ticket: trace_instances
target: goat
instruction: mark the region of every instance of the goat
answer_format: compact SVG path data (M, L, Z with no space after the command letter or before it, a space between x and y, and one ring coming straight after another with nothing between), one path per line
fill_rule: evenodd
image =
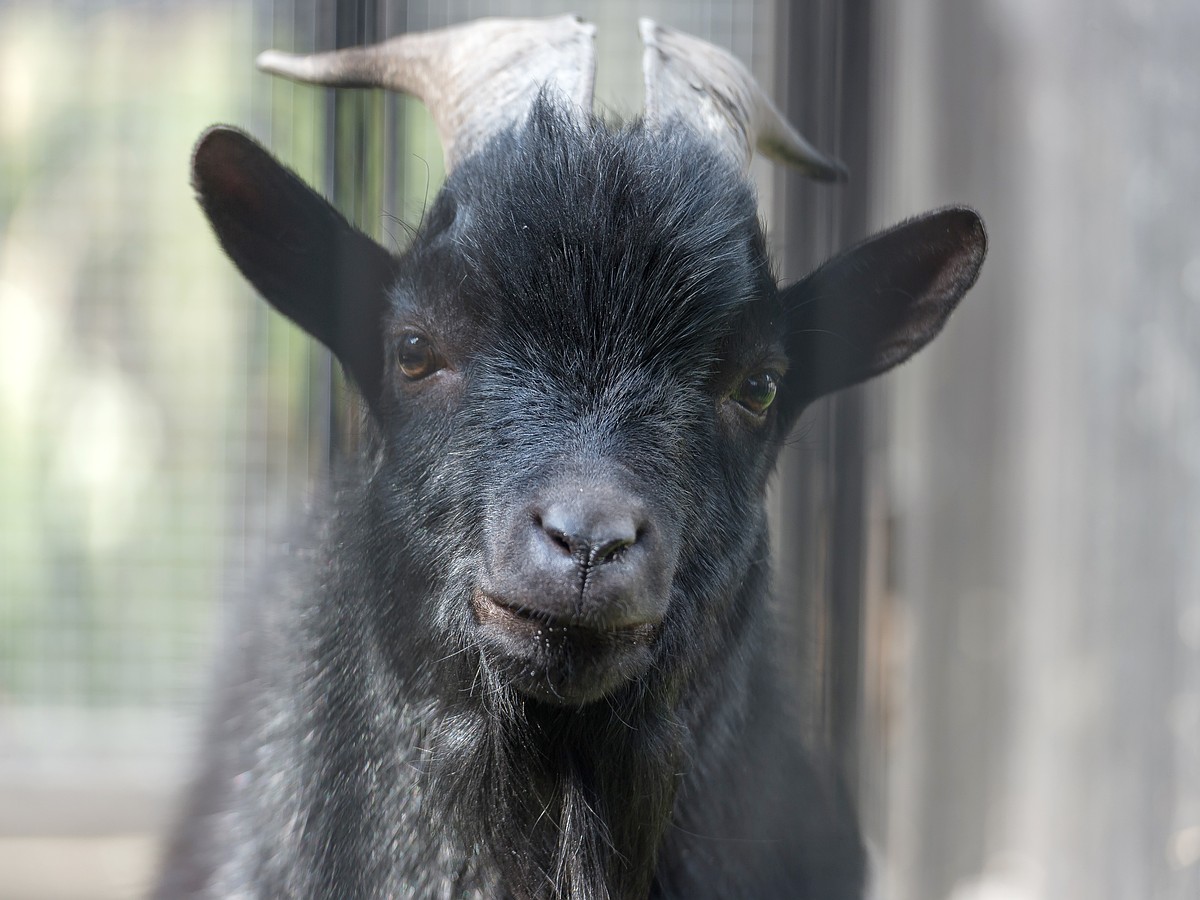
M206 765L169 853L159 897L726 898L841 900L863 896L864 852L849 802L804 751L773 661L765 490L777 454L802 409L814 399L893 368L931 340L976 278L986 250L981 219L966 207L937 210L867 239L786 288L775 283L746 169L755 147L829 181L845 173L791 130L741 64L718 47L643 20L647 105L643 120L612 127L591 117L593 28L569 16L544 20L489 20L308 58L264 53L262 68L312 83L404 89L429 103L444 142L449 176L406 251L396 257L350 226L327 202L239 130L215 126L200 138L191 164L197 197L227 255L269 303L331 349L363 397L361 450L344 463L316 547L287 584L254 599L218 713Z

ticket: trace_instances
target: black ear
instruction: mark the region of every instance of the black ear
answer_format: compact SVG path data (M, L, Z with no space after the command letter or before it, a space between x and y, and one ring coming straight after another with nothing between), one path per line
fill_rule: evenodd
M796 399L796 410L817 397L878 375L909 358L937 335L965 292L975 283L986 252L986 233L978 213L966 207L949 207L917 217L874 236L834 257L802 280L783 290L782 296L789 321L787 345L789 368L785 383L786 394Z
M217 126L202 134L192 158L192 184L225 252L267 301L327 346L335 354L371 404L379 395L383 365L381 322L394 272L394 260L383 248L355 229L327 202L247 135L235 129Z

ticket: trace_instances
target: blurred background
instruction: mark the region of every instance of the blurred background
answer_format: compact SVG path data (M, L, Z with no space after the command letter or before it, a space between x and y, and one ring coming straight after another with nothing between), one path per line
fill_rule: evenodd
M1200 88L1200 6L1191 0L812 0L408 1L392 0L0 0L0 899L139 897L150 882L175 798L190 770L224 602L246 589L286 525L297 520L347 435L355 410L327 356L258 301L219 252L187 186L189 149L205 126L222 121L249 129L372 236L401 249L442 179L440 149L424 108L405 98L295 86L255 73L251 61L262 48L329 49L492 14L580 13L598 25L598 111L630 118L642 107L636 18L645 14L734 50L815 145L850 164L852 184L831 189L756 162L762 212L784 281L873 230L949 201L977 206L989 227L992 248L981 281L934 345L901 371L809 410L781 466L773 496L780 600L797 626L791 675L814 741L836 753L879 855L885 896L899 900L1193 900L1200 897Z

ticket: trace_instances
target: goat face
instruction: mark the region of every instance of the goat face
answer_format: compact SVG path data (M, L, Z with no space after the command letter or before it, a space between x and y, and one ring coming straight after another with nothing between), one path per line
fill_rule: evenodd
M446 656L478 646L485 672L533 697L570 705L596 700L654 669L665 679L702 661L704 650L683 636L717 633L732 621L737 586L766 558L763 492L777 449L806 401L899 362L933 336L976 273L984 245L978 218L965 209L935 213L877 237L782 292L771 278L751 189L735 169L683 127L651 139L643 129L580 128L543 101L524 127L501 134L452 173L409 251L395 259L352 229L325 203L248 139L230 130L210 131L197 150L195 182L227 251L268 299L331 346L357 381L369 406L374 464L368 496L382 565L391 571L395 605L417 596L435 608L403 611L404 620L435 621Z
M683 130L674 140L647 140L643 131L580 130L547 105L540 105L526 129L504 135L452 174L388 296L379 407L383 444L379 486L400 485L391 521L407 509L453 511L449 519L430 526L429 537L443 543L439 622L463 644L479 643L486 662L520 691L547 701L574 704L596 699L659 664L668 620L685 619L729 596L753 556L764 553L761 496L773 452L785 428L771 395L787 368L779 300L769 273L751 191L735 171Z

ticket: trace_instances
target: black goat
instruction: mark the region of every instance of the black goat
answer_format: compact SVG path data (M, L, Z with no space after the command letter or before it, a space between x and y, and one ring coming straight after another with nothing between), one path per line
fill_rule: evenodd
M772 658L765 487L779 448L807 402L892 368L931 340L976 277L986 249L982 224L973 211L954 207L914 219L846 251L797 284L779 290L772 275L745 166L753 141L827 179L840 173L784 125L737 62L709 45L647 24L647 120L614 130L591 118L590 28L570 19L482 23L307 60L264 57L264 67L331 84L387 84L433 97L452 170L409 249L397 259L348 225L334 209L245 135L223 127L205 133L193 157L195 190L226 252L269 302L331 348L361 390L367 409L362 453L343 473L317 549L296 584L255 599L205 770L169 857L160 896L532 898L858 898L863 893L863 854L853 815L835 786L806 761Z

